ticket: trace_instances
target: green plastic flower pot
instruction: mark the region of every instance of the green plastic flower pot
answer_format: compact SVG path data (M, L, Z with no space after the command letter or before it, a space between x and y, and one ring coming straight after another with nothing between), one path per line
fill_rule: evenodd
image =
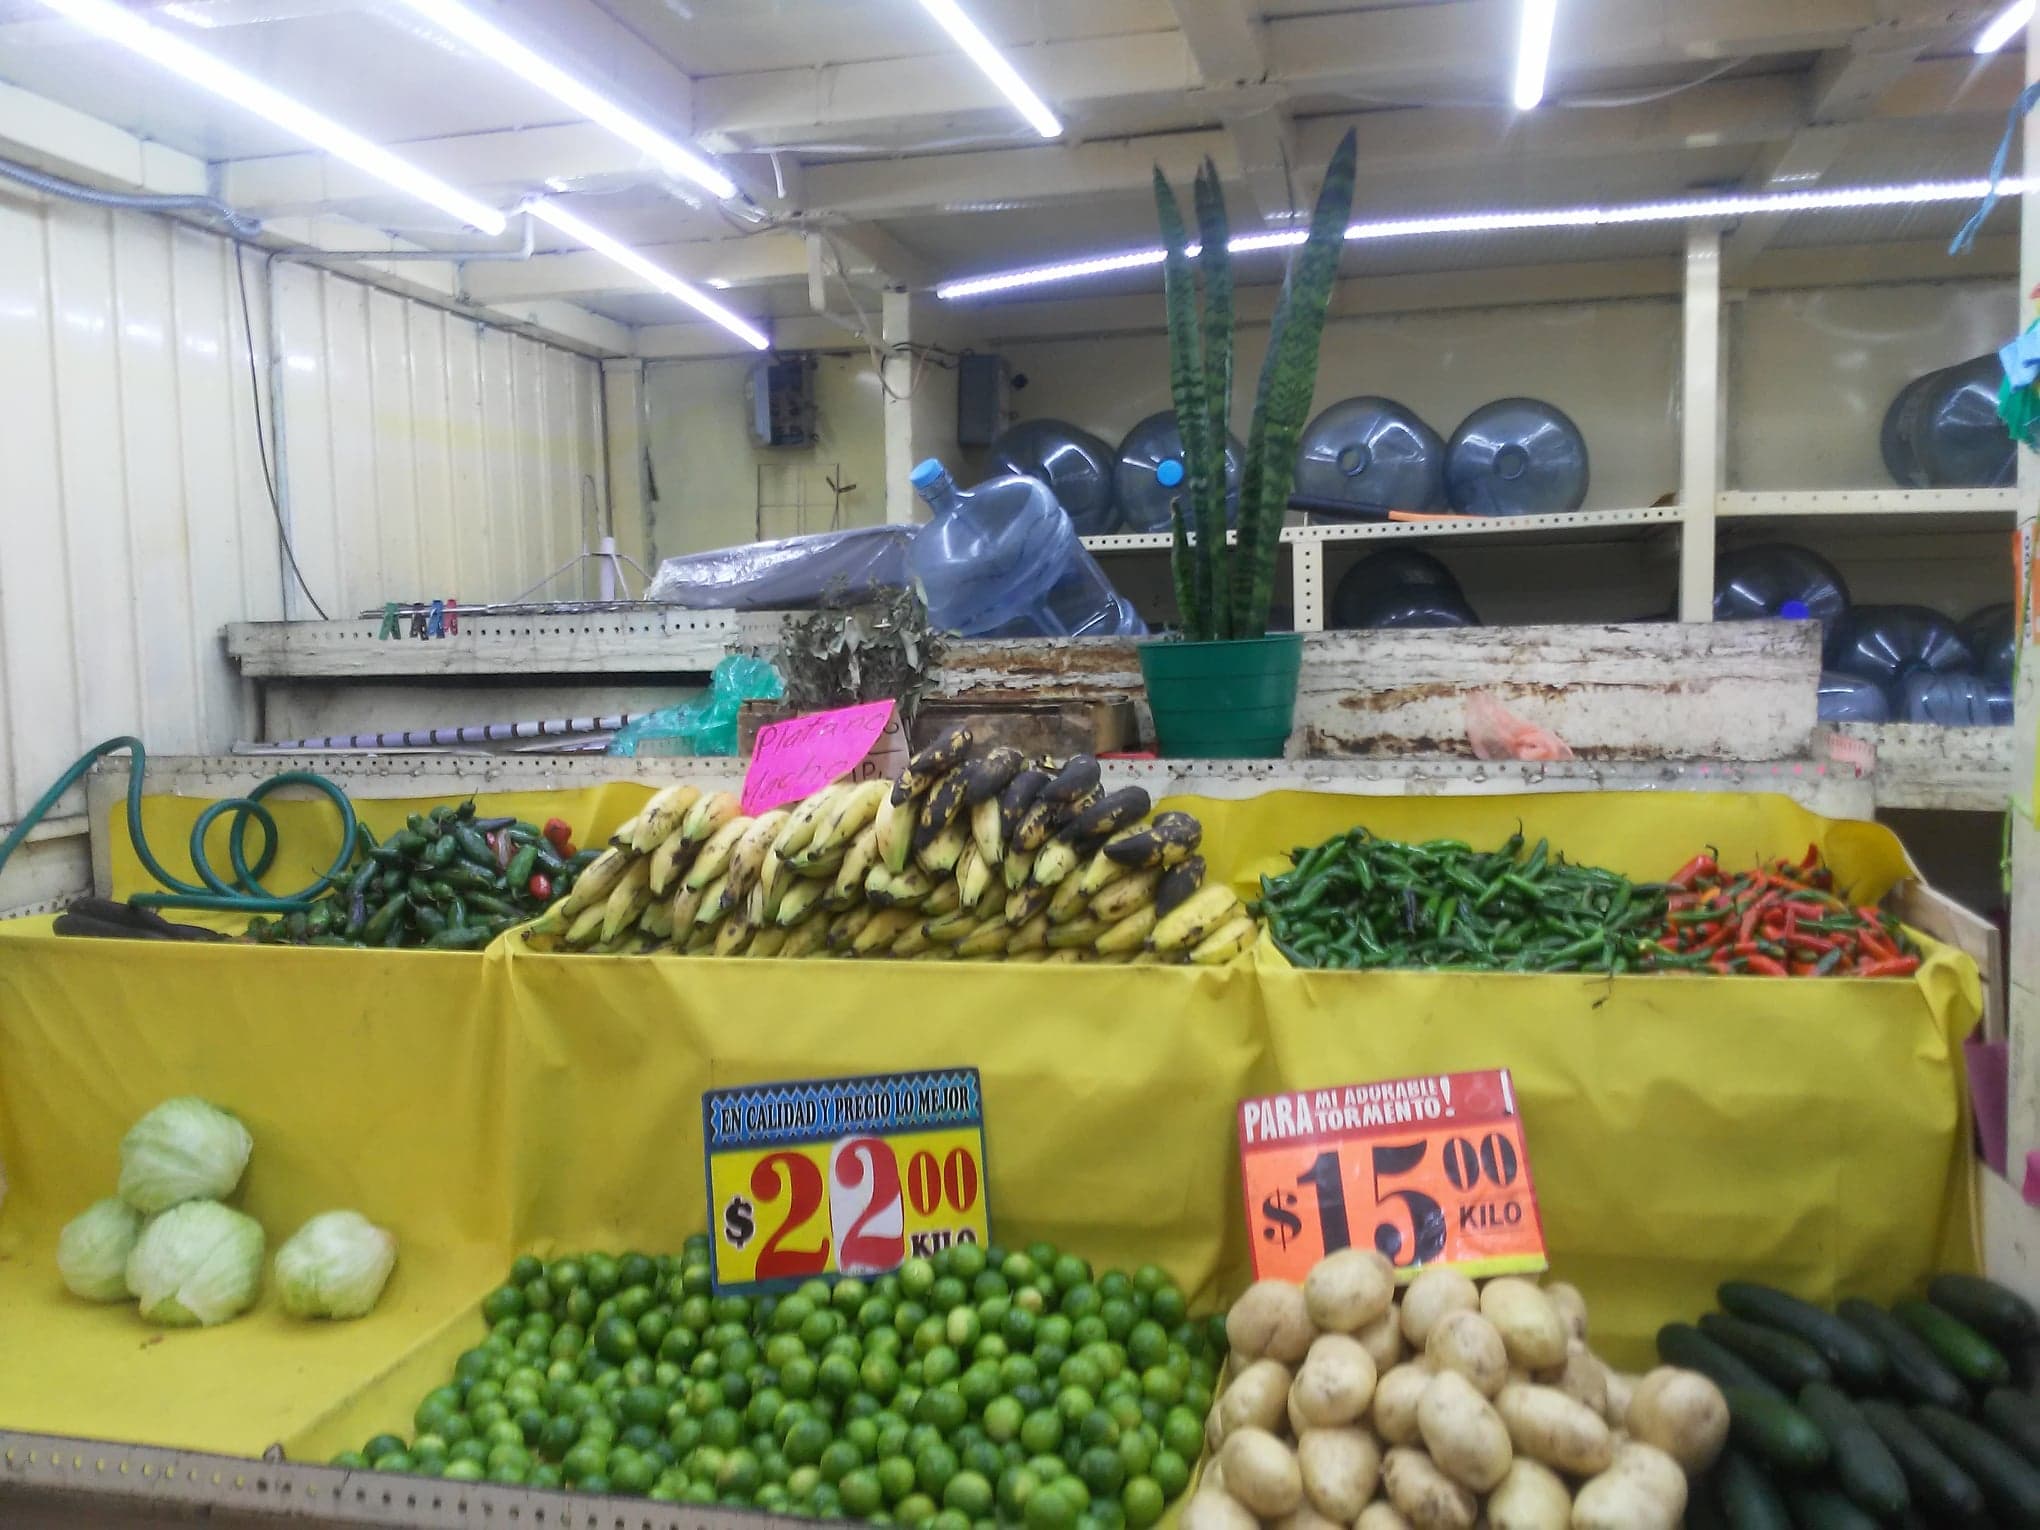
M1138 652L1162 756L1204 758L1280 758L1291 730L1304 640L1301 633L1282 633L1256 638L1201 642L1157 641L1140 645Z

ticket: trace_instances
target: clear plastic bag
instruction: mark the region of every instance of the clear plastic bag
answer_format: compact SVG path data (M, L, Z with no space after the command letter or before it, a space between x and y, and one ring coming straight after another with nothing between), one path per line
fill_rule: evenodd
M709 692L696 700L633 720L615 733L607 751L611 756L737 756L740 705L748 699L782 699L785 690L779 673L768 661L742 655L726 655L714 670Z
M856 604L869 599L875 590L906 586L905 554L916 527L885 525L761 542L663 560L645 593L645 599L694 609L783 610Z
M1488 693L1475 693L1467 698L1465 705L1467 735L1477 758L1485 760L1562 761L1575 759L1573 752L1553 731L1515 716Z

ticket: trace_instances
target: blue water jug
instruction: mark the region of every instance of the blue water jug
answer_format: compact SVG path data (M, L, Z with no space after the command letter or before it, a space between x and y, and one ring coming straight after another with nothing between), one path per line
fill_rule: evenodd
M1585 501L1590 481L1589 453L1580 429L1562 410L1544 401L1520 396L1496 400L1472 412L1458 427L1447 446L1445 468L1446 490L1453 510L1466 514L1515 515L1577 511Z
M1829 661L1830 667L1875 682L1884 688L1895 713L1902 716L1908 704L1905 688L1912 675L1975 671L1974 659L1953 623L1936 611L1921 606L1893 604L1856 606L1841 625L1840 640Z
M2003 373L1996 353L1987 353L1964 363L1925 374L1908 383L1892 401L1880 433L1881 451L1895 482L1908 487L1987 487L2009 485L2016 476L2016 449L1997 413L1998 392Z
M1884 723L1890 720L1890 703L1882 687L1875 682L1836 671L1823 670L1818 683L1817 714L1819 722L1836 722Z
M1963 623L1962 634L1987 679L2010 684L2016 661L2016 620L2012 603L1989 604L1975 612Z
M1069 518L1045 484L1017 474L989 479L967 491L958 489L941 461L929 458L914 468L910 481L931 510L932 520L917 531L907 554L908 572L937 628L973 637L1145 635L1146 627L1081 544Z
M1114 532L1117 522L1114 482L1115 458L1112 449L1095 435L1058 419L1044 418L1019 422L1001 433L986 452L986 475L1016 474L1046 482L1082 537Z
M2009 687L1964 669L1937 673L1918 670L1905 678L1897 715L1904 722L1956 727L2008 726L2012 719Z
M1183 442L1173 411L1163 411L1144 418L1130 430L1120 444L1115 475L1115 492L1123 530L1132 533L1168 532L1172 527L1170 503L1181 496L1187 512L1191 509ZM1225 451L1228 525L1236 527L1245 452L1240 442L1229 434Z
M1316 513L1413 511L1424 512L1445 509L1444 442L1435 430L1399 402L1374 395L1341 400L1321 412L1307 427L1299 445L1292 498L1311 501L1309 508Z

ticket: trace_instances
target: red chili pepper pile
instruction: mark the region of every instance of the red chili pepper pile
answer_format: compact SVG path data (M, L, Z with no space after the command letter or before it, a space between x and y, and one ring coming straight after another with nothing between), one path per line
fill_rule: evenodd
M1726 974L1745 973L1784 977L1905 977L1919 969L1921 957L1896 922L1871 905L1852 907L1835 893L1833 872L1821 863L1816 845L1797 864L1785 858L1734 876L1725 874L1710 853L1697 856L1670 878L1667 923L1658 940L1644 943L1643 954L1650 965L1662 969L1707 969Z

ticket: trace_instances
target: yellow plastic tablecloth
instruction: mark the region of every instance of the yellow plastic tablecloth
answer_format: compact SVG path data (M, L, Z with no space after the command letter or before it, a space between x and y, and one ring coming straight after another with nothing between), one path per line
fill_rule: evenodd
M1292 972L1270 946L1224 970L772 961L224 948L57 941L42 920L0 925L0 1161L12 1183L0 1211L0 1426L248 1452L282 1441L293 1457L322 1456L396 1424L481 1329L472 1308L516 1251L672 1246L703 1223L699 1094L738 1082L969 1063L983 1071L994 1236L1056 1239L1105 1266L1164 1263L1208 1309L1249 1278L1232 1121L1241 1096L1450 1069L1513 1068L1554 1266L1586 1289L1602 1349L1635 1365L1659 1322L1702 1310L1727 1273L1770 1280L1820 1300L1855 1292L1890 1298L1936 1268L1971 1266L1960 1042L1981 1005L1973 965L1939 949L1914 982ZM382 1308L355 1324L292 1323L267 1295L252 1317L204 1333L150 1330L126 1306L89 1307L62 1292L51 1256L61 1222L113 1187L118 1137L151 1104L190 1091L241 1113L257 1142L241 1200L278 1242L314 1211L350 1205L397 1231L404 1252ZM1295 847L1362 820L1387 836L1498 842L1521 822L1577 859L1658 878L1710 842L1729 864L1821 846L1852 891L1875 898L1909 869L1896 839L1879 826L1822 820L1779 798L1694 794L1405 799L1277 793L1247 802L1178 801L1205 820L1211 865L1246 889ZM567 817L585 837L608 831L645 798L623 785L558 796L484 798L482 811ZM293 886L331 857L330 807L276 802L286 841L274 885ZM202 804L151 798L146 829L167 862ZM123 892L142 885L116 824L116 876ZM384 833L414 804L380 804L367 816Z

